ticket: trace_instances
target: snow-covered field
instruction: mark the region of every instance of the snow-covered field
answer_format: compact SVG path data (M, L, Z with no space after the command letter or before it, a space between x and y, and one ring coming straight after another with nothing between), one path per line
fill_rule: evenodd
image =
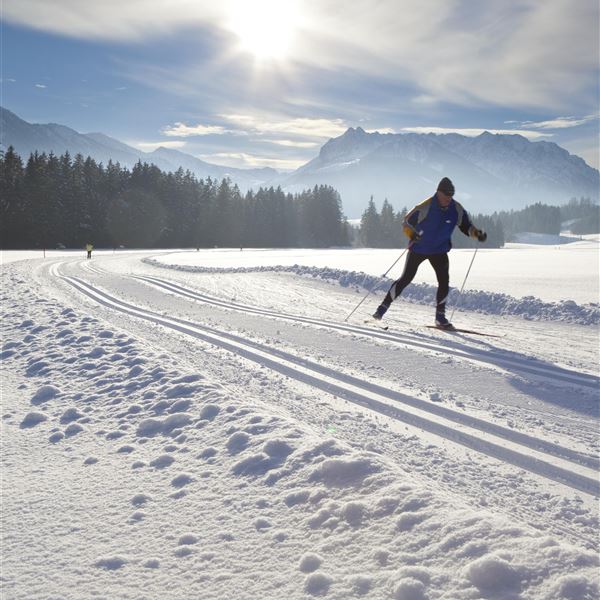
M335 599L598 599L599 328L597 237L558 247L520 245L504 250L479 250L462 297L453 291L451 303L460 302L454 324L493 334L494 338L426 329L433 316L430 266L423 265L414 286L387 313L388 332L364 322L390 283L379 278L398 256L398 251L344 250L122 252L96 251L89 262L82 252L2 253L2 598L112 598L294 599L320 597ZM451 283L459 288L474 251L453 250ZM346 323L345 318L372 285L379 287ZM401 260L389 276L401 274Z

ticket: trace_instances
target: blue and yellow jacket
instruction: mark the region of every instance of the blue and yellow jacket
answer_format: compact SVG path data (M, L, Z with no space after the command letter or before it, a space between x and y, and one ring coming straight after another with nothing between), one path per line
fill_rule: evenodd
M416 241L411 241L409 248L414 252L420 254L439 254L448 252L452 246L451 237L456 225L467 236L476 237L476 229L471 222L467 212L460 203L453 199L447 208L442 208L434 195L416 206L406 215L403 227L405 234L412 240L416 233L421 237Z

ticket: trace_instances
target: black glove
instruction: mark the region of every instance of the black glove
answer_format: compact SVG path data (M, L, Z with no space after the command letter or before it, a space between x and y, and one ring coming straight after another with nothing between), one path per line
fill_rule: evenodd
M470 233L471 237L476 239L480 242L485 242L487 238L487 233L474 227L472 227L472 229Z
M413 242L417 242L421 239L421 235L420 233L416 231L412 231L410 236L410 240Z

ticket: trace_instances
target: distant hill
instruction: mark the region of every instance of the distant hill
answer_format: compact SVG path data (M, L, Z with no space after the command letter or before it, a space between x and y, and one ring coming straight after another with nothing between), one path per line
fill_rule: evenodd
M82 134L66 126L55 124L29 124L7 109L0 107L0 148L5 150L12 145L17 153L25 160L35 151L61 155L67 151L73 156L80 153L106 165L109 160L130 168L139 161L154 164L162 170L174 172L181 167L185 170L189 170L199 178L209 177L219 179L230 177L244 191L250 188L264 186L280 174L271 168L253 169L239 169L220 166L203 161L193 156L176 150L160 147L149 153L144 152L101 133Z
M595 202L599 199L600 173L582 160L554 143L545 141L531 142L522 136L484 133L474 138L455 134L395 134L367 133L361 127L348 129L344 134L325 143L316 157L292 173L282 174L273 169L235 169L212 164L180 151L161 147L150 153L145 153L101 133L83 134L59 124L30 124L8 110L0 107L0 147L5 149L11 144L24 159L33 151L89 155L105 165L109 159L131 168L139 160L154 164L164 171L175 171L180 167L189 170L199 178L229 178L243 190L280 185L287 192L298 192L315 185L328 184L338 190L342 199L344 213L351 219L360 218L372 194L379 207L386 197L397 210L412 206L433 193L440 178L449 175L457 189L457 198L472 212L490 213L501 210L518 209L537 202L562 205L574 197L591 197Z

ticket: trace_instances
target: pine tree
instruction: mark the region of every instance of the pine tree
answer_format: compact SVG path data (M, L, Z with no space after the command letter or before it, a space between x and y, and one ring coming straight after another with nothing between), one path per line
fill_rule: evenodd
M25 208L22 191L24 172L22 160L14 151L11 145L0 157L0 242L3 247L19 247L24 240L19 239L19 233L25 229Z
M381 227L380 224L380 218L378 213L372 196L371 195L368 205L361 218L361 241L364 246L369 247L379 247Z

